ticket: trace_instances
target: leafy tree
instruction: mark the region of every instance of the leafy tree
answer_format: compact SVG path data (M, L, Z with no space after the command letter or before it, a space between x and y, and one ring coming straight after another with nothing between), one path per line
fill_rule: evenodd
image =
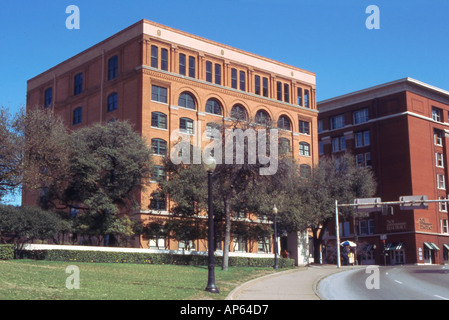
M104 124L98 124L75 131L70 137L72 151L70 157L68 183L61 194L56 190L50 194L66 207L77 208L80 212L77 218L79 231L85 234L109 236L114 235L131 236L132 228L130 222L119 215L122 210L130 211L138 208L138 203L135 198L137 192L143 190L150 176L151 160L151 151L141 136L134 132L131 126L126 122L117 121Z
M18 252L22 251L25 244L37 240L42 240L54 239L59 232L67 231L70 227L69 223L61 218L58 214L43 210L37 207L26 207L0 206L0 234L5 241L13 242L15 245Z
M0 110L0 173L0 202L5 194L15 192L20 188L22 181L22 173L24 168L23 163L23 151L24 141L22 129L22 115L20 114L13 116L5 108L1 107Z
M342 203L353 203L355 198L359 198L372 197L376 191L376 184L374 176L370 168L356 168L353 156L349 152L344 155L340 157L321 158L318 166L313 169L311 177L299 184L296 191L301 200L302 216L297 227L303 229L310 228L313 234L314 248L314 255L315 261L319 261L320 247L324 235L324 231L328 225L335 217L335 199ZM339 211L347 220L350 215L358 215L350 208L346 208Z

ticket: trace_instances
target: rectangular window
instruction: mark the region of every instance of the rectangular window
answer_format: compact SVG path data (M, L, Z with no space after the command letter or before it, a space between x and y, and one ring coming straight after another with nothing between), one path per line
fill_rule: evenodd
M362 154L358 154L354 157L356 157L356 167L359 168L363 167L364 163L364 155Z
M331 118L331 130L339 129L344 127L345 125L345 119L344 115L340 115L332 117Z
M337 152L346 150L346 138L345 136L341 136L341 137L334 138L332 141L332 150L333 152Z
M441 109L434 107L432 109L432 119L435 121L442 122L442 114Z
M299 106L303 106L303 89L301 88L297 88L297 103Z
M166 196L163 194L157 193L153 193L151 197L150 205L150 209L153 210L160 210L164 211L167 209L167 205Z
M76 125L81 123L82 121L82 107L77 107L73 112L73 125Z
M300 119L299 124L299 131L300 133L310 135L310 123L306 121L301 121Z
M448 225L448 221L447 219L443 219L442 223L443 227L442 229L443 233L448 234L449 232Z
M318 133L319 133L323 132L323 120L318 120Z
M215 84L221 85L221 65L219 64L215 64Z
M152 101L156 101L164 103L167 103L167 88L162 87L154 85L152 85Z
M369 119L368 109L363 109L361 110L355 111L353 114L353 123L354 125L364 123L368 121Z
M369 220L368 221L368 234L374 234L375 228L375 220L371 219Z
M161 69L165 71L168 71L168 50L166 49L161 49Z
M371 157L371 153L369 152L367 153L365 153L365 167L370 167L372 166Z
M235 89L237 89L237 70L234 68L232 68L231 71L231 87Z
M364 220L359 222L359 234L361 235L365 235L369 232L368 231L367 221Z
M439 211L446 212L447 212L447 202L441 202L437 203L439 204ZM446 198L442 197L438 197L438 200L446 200Z
M185 76L186 74L186 58L185 54L181 54L183 53L179 54L179 74Z
M439 167L443 168L444 166L444 157L442 153L435 153L436 162L436 166Z
M304 105L306 108L310 108L310 99L309 90L305 90L304 95Z
M84 74L80 73L76 75L74 79L74 95L77 95L82 93L83 89L83 75Z
M442 174L437 174L437 188L440 189L444 190L445 188L445 176Z
M196 61L195 57L191 56L189 56L189 77L194 78L196 77Z
M284 102L290 103L290 88L289 84L284 84Z
M355 133L355 146L356 148L360 147L369 146L370 144L370 131L365 131L363 132L359 132Z
M261 95L261 81L260 76L256 75L255 76L255 94L260 95Z
M118 56L113 56L113 57L109 59L108 66L108 80L112 80L118 77Z
M264 97L268 97L269 96L268 91L269 93L268 84L268 78L264 77L263 80L263 95Z
M153 45L151 47L151 67L156 68L158 68L158 47Z
M52 104L53 92L52 88L49 88L45 90L45 97L44 106L45 108L49 108Z
M319 141L319 155L324 155L324 145L323 141Z
M206 81L208 82L212 82L212 62L208 61L206 61Z
M242 91L246 91L246 73L244 71L240 71L239 75L240 79L240 90Z
M282 101L282 83L278 81L277 84L277 100Z
M443 142L443 135L442 131L438 130L435 130L434 135L434 144L438 146L442 146Z

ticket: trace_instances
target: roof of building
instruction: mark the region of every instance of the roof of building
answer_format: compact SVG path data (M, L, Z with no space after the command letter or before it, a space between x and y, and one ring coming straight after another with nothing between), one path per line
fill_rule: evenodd
M318 102L318 110L321 112L325 112L337 109L342 107L347 106L393 94L405 91L412 92L429 98L442 103L449 104L449 91L444 90L439 88L409 77L401 79L375 86L339 96Z

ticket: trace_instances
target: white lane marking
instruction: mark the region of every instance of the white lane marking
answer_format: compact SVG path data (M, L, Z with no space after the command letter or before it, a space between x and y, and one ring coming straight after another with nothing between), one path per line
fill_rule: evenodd
M449 298L447 298L437 295L435 295L433 296L443 300L449 300Z
M397 280L393 280L396 282L400 284L401 284L403 283Z

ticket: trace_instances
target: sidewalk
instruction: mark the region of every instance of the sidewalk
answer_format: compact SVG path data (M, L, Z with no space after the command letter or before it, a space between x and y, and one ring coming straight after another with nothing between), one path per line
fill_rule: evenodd
M343 266L339 269L336 265L312 265L297 268L293 270L283 271L256 279L243 284L236 288L227 296L226 300L321 300L316 289L319 280L331 274L361 267L359 266Z

